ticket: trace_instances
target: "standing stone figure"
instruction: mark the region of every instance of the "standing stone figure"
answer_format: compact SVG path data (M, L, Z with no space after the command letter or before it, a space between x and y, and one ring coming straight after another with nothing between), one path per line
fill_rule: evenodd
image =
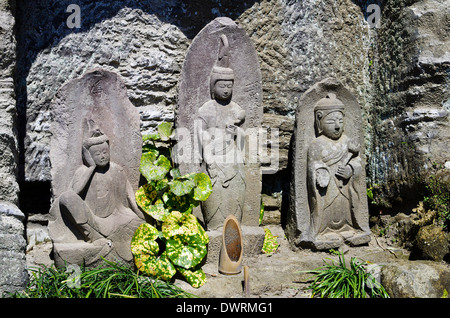
M302 136L298 133L295 138L296 150L293 165L297 165L302 160L302 174L297 167L293 177L298 180L301 174L303 181L297 185L291 184L291 190L295 195L291 200L291 214L287 228L291 237L301 234L295 243L299 245L310 245L319 250L339 247L345 243L353 246L364 244L370 241L365 183L364 164L362 155L363 151L363 142L362 137L359 133L360 121L360 113L359 106L351 95L336 80L327 79L306 92L300 107L309 108L297 113L298 117L297 130L307 121L314 123L314 127L308 126L303 129L310 129L314 134L303 134L304 143L296 139ZM300 156L296 156L299 150L305 152ZM339 94L343 96L344 102L338 98ZM303 208L295 204L304 203ZM300 215L306 210L308 215ZM292 227L296 223L297 229ZM299 117L302 115L310 118Z
M201 171L209 175L213 184L212 194L204 204L193 212L209 231L222 226L227 215L234 215L243 226L258 226L259 212L261 201L261 164L255 147L263 116L261 74L257 55L253 43L243 28L229 18L219 17L207 24L194 38L187 52L183 67L178 91L179 95L175 121L177 142L173 151L174 160L182 175Z
M204 219L210 229L215 229L221 226L228 215L233 215L241 222L246 190L244 164L242 153L244 145L244 133L241 127L245 119L245 110L231 100L234 82L234 72L229 66L229 47L226 35L221 35L222 49L219 56L217 65L213 67L210 78L211 99L202 105L198 111L199 125L197 135L200 139L203 160L202 166L211 179L213 190L208 200L202 203Z
M139 113L129 101L123 83L116 74L101 69L85 74L82 78L71 81L60 90L52 104L53 113L51 150L50 155L52 167L54 201L50 212L52 218L49 223L49 232L54 245L53 252L56 265L73 264L95 266L101 261L101 257L115 261L131 263L133 259L130 246L132 236L139 225L144 222L144 216L136 204L134 194L138 185L137 172L141 153L141 137L139 129Z
M307 175L311 217L312 221L312 234L316 246L323 244L342 244L342 240L346 240L351 244L358 242L363 235L367 237L367 233L359 232L357 223L355 229L352 215L359 210L359 196L366 194L359 192L358 186L361 175L361 160L359 156L360 147L358 139L351 139L344 134L344 113L345 106L336 97L333 93L329 93L325 98L319 100L314 109L317 138L312 141L308 149L307 162Z

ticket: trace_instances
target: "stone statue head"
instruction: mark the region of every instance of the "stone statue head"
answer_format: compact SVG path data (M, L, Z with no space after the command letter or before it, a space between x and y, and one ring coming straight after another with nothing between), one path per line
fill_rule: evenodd
M229 46L227 37L223 33L220 38L222 44L219 49L219 53L217 63L213 68L211 72L210 81L210 86L211 98L216 99L222 101L231 99L233 89L234 79L234 74L233 70L229 66Z
M316 104L314 109L315 119L315 125L318 136L323 135L331 139L335 140L339 139L342 135L344 131L344 104L340 100L336 98L335 94L329 93L326 97L319 100Z
M105 167L109 164L110 160L110 154L109 145L106 141L101 143L92 145L89 149L89 151L94 162L97 167L101 168Z
M102 168L107 166L110 162L110 158L109 139L107 135L103 134L100 129L92 119L87 121L89 133L87 138L83 142L83 148L89 151L91 158L97 167ZM88 158L82 158L86 161L91 159ZM84 157L87 155L83 154Z
M212 98L221 101L226 101L232 98L233 86L234 82L233 79L229 79L231 76L227 79L226 76L217 76L217 80L214 80L214 84L212 84L211 95Z

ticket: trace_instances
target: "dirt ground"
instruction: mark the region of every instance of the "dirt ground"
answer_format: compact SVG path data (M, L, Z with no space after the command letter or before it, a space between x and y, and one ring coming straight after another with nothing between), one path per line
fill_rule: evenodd
M313 252L309 250L292 251L280 225L267 226L273 235L277 235L280 245L276 253L270 256L263 254L253 257L245 258L245 245L243 264L249 267L249 295L244 294L244 271L236 275L223 275L218 272L218 263L207 263L202 267L207 277L207 283L198 289L193 288L185 282L177 279L176 284L189 292L202 298L239 298L243 297L258 298L274 297L291 298L311 298L311 292L306 289L311 281L312 274L303 272L315 269L324 265L324 261L331 263L330 259L338 262L338 256L327 252ZM372 240L367 246L355 247L346 247L339 249L344 253L347 263L353 256L361 261L365 261L377 264L388 263L400 259L407 259L409 254L406 250L386 246L380 237L372 236Z

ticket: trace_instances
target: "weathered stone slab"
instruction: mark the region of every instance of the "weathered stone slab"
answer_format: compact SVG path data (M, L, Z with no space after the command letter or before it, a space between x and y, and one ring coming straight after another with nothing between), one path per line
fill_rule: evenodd
M258 225L261 187L261 178L260 163L255 150L248 147L255 141L257 130L261 126L263 111L261 103L262 98L261 77L256 51L246 32L229 18L222 17L214 20L204 27L193 40L186 55L179 88L179 96L176 121L178 143L175 157L182 173L205 171L212 177L214 186L212 195L203 206L203 216L213 214L221 217L207 216L206 227L218 228L228 214L235 214L243 225ZM217 163L231 153L244 159L230 165ZM219 98L216 83L222 81L227 81L228 95ZM213 148L209 163L207 147Z
M52 184L54 200L51 210L52 219L49 223L49 232L54 244L54 257L57 264L65 262L74 264L94 264L101 256L119 260L132 261L130 242L134 231L143 220L143 216L135 202L134 193L137 189L140 175L139 169L142 141L139 126L139 113L128 99L125 85L116 73L99 69L86 73L83 77L69 82L60 89L51 105L52 121L52 135L50 156L52 167Z
M311 87L301 98L297 110L293 145L292 172L289 214L287 219L286 234L296 246L309 246L319 250L336 248L346 243L350 245L367 244L370 240L370 236L365 178L364 138L361 128L361 112L360 107L354 96L336 79L328 78Z

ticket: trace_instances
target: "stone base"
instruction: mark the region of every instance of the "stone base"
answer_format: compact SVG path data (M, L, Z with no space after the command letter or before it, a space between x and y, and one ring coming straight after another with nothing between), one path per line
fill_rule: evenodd
M243 240L243 258L251 257L256 256L262 253L261 250L263 246L265 233L263 228L254 226L248 226L242 225L241 228ZM209 237L208 252L206 258L206 263L219 263L219 255L222 244L222 239L223 227L215 230L211 230L207 231L208 237Z
M345 245L346 244L350 246L357 246L364 245L370 242L371 239L370 232L365 232L359 231L355 232L350 228L344 231L330 231L324 234L318 236L314 241L309 243L313 249L318 250L324 250L335 249Z
M116 251L108 240L104 239L105 240L99 240L94 243L81 242L71 243L54 243L53 248L53 255L56 266L63 266L71 264L84 265L87 267L92 268L97 266L103 264L102 257L108 260L122 264L128 264L132 266L133 262L122 258Z

